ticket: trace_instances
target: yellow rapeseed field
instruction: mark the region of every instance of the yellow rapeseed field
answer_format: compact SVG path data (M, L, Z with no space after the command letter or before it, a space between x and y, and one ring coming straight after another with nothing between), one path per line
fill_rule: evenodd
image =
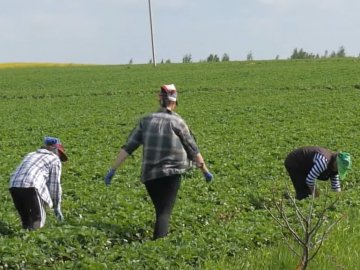
M57 67L74 66L80 66L83 64L64 63L39 63L33 62L35 63L29 62L11 62L9 63L0 63L0 69L15 68L19 68L38 67L52 67L59 66Z

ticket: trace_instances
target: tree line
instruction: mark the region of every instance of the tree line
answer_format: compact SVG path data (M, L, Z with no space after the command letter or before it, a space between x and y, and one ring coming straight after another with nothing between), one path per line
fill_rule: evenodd
M341 46L338 50L337 52L333 51L329 54L329 53L326 49L323 55L315 54L304 51L302 48L298 50L297 48L294 49L292 54L290 57L290 59L308 59L327 58L342 58L346 57L345 49L344 46Z
M342 58L347 57L344 46L340 46L338 50L330 52L327 50L321 55L306 51L302 48L299 49L297 48L294 49L291 55L288 59L294 60L297 59L309 59L332 58ZM228 53L224 53L221 57L216 54L211 54L205 59L197 61L199 62L225 62L230 61L230 57ZM193 63L192 55L189 53L184 55L182 59L182 63ZM254 60L252 50L246 56L246 61L250 61ZM171 63L171 59L164 60L162 59L160 63L165 64ZM276 55L275 60L279 60L280 59L279 55ZM133 60L131 58L128 64L133 64ZM152 64L152 59L150 59L148 64ZM357 57L360 58L360 53Z

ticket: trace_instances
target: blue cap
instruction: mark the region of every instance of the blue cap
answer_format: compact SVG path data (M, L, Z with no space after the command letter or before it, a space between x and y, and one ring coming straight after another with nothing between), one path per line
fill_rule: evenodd
M52 137L45 137L44 140L44 144L47 145L61 144L60 140L58 138Z

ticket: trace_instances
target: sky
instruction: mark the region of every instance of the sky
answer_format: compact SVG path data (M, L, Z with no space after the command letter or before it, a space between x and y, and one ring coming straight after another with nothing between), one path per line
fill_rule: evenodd
M168 60L174 63L181 62L185 55L191 55L193 62L204 60L211 54L217 54L220 58L226 53L232 61L245 60L250 52L254 60L286 59L290 57L295 48L314 54L324 55L326 51L337 52L342 45L345 49L346 55L358 57L360 53L360 14L360 0L151 0L155 58L157 63ZM152 51L149 0L0 0L0 63L19 62L37 62L91 64L127 64L131 62L135 64L149 63L152 58Z

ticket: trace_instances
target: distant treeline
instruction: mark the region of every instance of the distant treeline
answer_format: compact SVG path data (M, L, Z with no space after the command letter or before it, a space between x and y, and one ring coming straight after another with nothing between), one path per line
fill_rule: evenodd
M291 55L288 59L309 59L332 58L342 58L347 57L344 46L340 46L338 50L330 52L327 50L321 55L306 51L302 48L299 49L297 48L294 49ZM199 62L223 62L230 61L230 56L225 52L221 57L216 54L211 54L205 59L197 61ZM182 59L182 63L192 63L193 61L192 55L189 53L184 55ZM249 61L254 60L253 54L251 50L246 56L246 60ZM171 59L164 60L162 59L160 63L163 64L167 63L171 63ZM279 60L280 59L279 55L276 55L275 60ZM149 64L153 63L153 59L149 59ZM132 58L129 62L129 64L133 64ZM357 57L360 58L360 53Z
M344 46L341 46L338 50L337 52L333 51L329 54L330 53L326 50L324 54L322 55L310 53L303 50L302 47L299 51L297 48L294 49L290 59L303 59L322 58L341 58L346 57L345 49Z

